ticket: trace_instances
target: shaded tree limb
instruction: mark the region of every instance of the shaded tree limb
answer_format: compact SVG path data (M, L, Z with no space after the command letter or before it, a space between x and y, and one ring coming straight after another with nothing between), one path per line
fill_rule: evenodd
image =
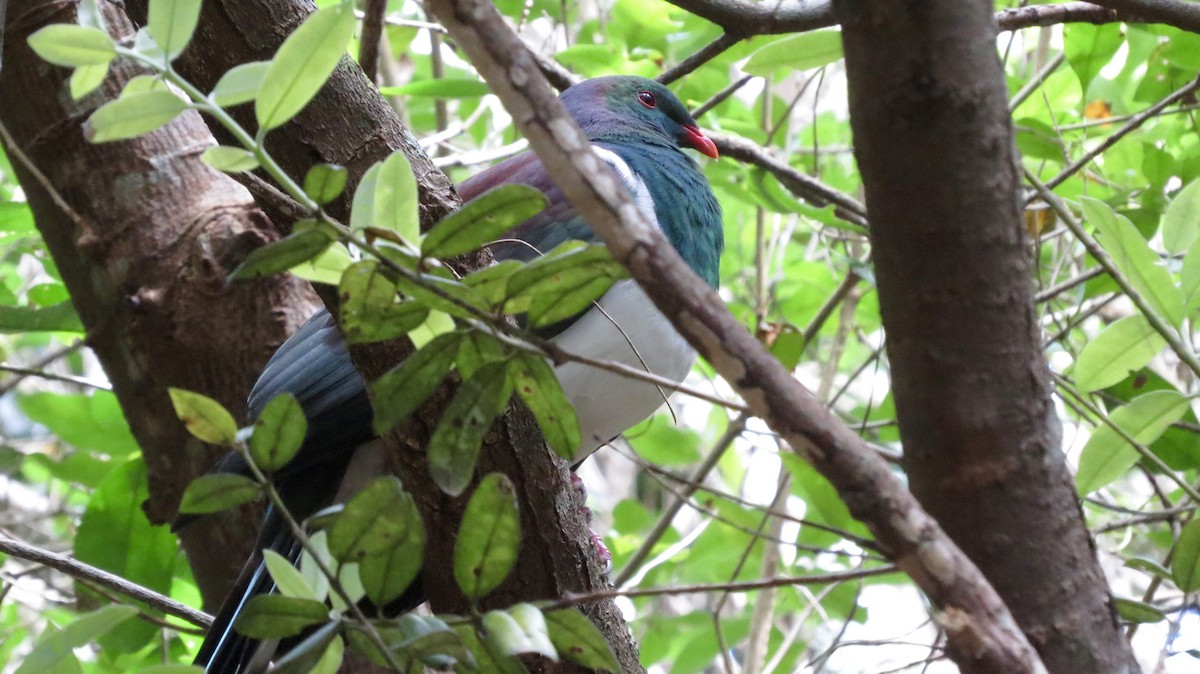
M1127 643L1121 638L1107 585L1085 524L1065 458L1033 298L1030 241L1022 220L1020 175L1003 69L995 46L995 18L988 0L834 0L843 27L852 131L871 218L872 250L904 458L912 492L991 581L1052 673L1126 672L1135 666ZM950 633L951 656L959 649Z
M1094 0L1094 4L1117 10L1118 12L1140 17L1142 21L1166 24L1195 33L1200 33L1200 6L1195 3L1176 0Z
M108 572L63 555L22 542L0 534L0 552L54 569L76 579L86 581L133 599L144 602L152 608L206 629L212 622L212 616Z
M544 79L536 61L489 3L478 0L432 0L430 5L500 98L570 201L674 325L729 383L739 390L752 409L836 486L854 516L866 523L897 565L908 573L938 607L941 624L946 628L953 658L968 672L1042 672L1046 670L996 593L972 563L924 511L882 460L850 429L839 422L803 388L723 306L718 296L689 270L660 232L648 223L612 171L595 155Z

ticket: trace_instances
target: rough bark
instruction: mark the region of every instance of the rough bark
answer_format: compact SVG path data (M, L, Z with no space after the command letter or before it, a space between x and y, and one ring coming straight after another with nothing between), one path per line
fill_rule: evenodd
M198 115L185 114L162 130L135 140L95 146L84 139L80 126L91 110L117 94L126 81L141 72L117 61L102 89L74 103L67 91L68 70L45 63L28 49L25 38L48 21L74 21L73 4L45 2L10 4L0 81L0 116L16 142L9 154L48 247L60 270L88 334L88 342L104 366L148 465L151 496L145 507L151 522L168 522L187 482L213 462L222 450L201 447L176 420L166 390L169 385L204 392L244 417L246 392L273 349L297 326L316 301L307 285L285 276L227 287L224 276L252 249L277 236L244 188L199 161L200 152L215 142ZM249 548L249 539L235 532L252 530L258 515L240 510L188 528L181 538L199 585L210 606L223 596ZM27 156L81 219L74 220L16 157L15 149ZM112 14L117 31L129 32L130 27Z
M996 26L987 1L839 0L834 3L843 27L855 148L865 187L876 273L899 424L912 491L980 568L1004 599L1051 672L1129 672L1132 659L1118 626L1106 585L1065 464L1032 297L1032 248L1022 225L1016 152L1002 69L995 47Z
M491 4L481 0L431 0L430 5L491 86L572 204L678 330L746 400L747 406L831 481L856 517L868 525L888 554L926 592L938 610L939 624L946 630L948 654L966 671L1005 674L1047 671L1003 603L979 571L920 506L874 451L819 403L724 308L718 296L687 267L657 228L648 223L614 173L597 157L552 92L535 60Z
M588 542L586 525L563 464L545 445L529 412L518 406L510 410L486 438L477 474L495 471L507 473L517 487L524 534L517 569L489 600L489 605L506 605L516 601L588 593L609 587ZM346 165L351 175L348 195L363 171L395 150L404 150L418 180L422 225L426 228L459 204L447 177L427 159L412 136L354 63L346 58L316 98L292 121L271 133L267 146L291 175L300 177L313 163L328 162ZM211 87L226 69L243 62L270 58L284 38L312 9L311 4L297 0L271 0L249 3L239 0L209 0L204 3L196 37L175 65L178 71L203 89ZM456 531L466 499L449 499L429 479L423 449L451 392L448 387L438 393L413 422L392 432L387 439L393 468L414 496L431 533ZM452 579L453 535L430 536L423 581L432 606L437 611L464 612L468 605ZM614 602L607 600L583 607L608 637L627 673L642 672L635 645ZM400 361L409 351L406 341L352 348L354 361L369 381ZM144 19L146 0L131 0L127 4L135 20ZM253 117L247 109L239 121L253 129ZM561 663L553 671L579 671L571 665ZM348 198L331 212L345 215ZM480 258L466 261L467 268L483 263Z

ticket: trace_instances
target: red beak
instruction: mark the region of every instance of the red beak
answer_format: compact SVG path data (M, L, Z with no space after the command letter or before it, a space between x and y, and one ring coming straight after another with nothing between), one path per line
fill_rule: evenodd
M719 154L715 143L704 135L697 126L693 125L683 125L684 133L683 144L694 149L707 156L714 159L718 158Z

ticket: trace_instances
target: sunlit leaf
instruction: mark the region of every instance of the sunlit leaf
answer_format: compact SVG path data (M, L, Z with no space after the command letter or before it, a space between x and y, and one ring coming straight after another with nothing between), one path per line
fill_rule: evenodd
M227 446L234 444L236 439L237 425L232 416L220 403L204 395L178 388L170 388L168 392L178 418L183 421L189 432L201 440L212 444Z
M460 336L454 333L448 333L437 337L408 357L400 364L370 384L372 406L374 410L374 427L377 433L385 433L398 424L406 420L433 392L442 381L453 363L459 344Z
M235 620L234 627L241 634L258 639L280 639L296 635L305 628L328 620L330 611L324 604L314 600L276 595L264 595L255 597L249 601Z
M261 487L249 478L235 474L213 474L201 476L188 485L181 500L179 512L189 514L204 514L216 512L241 505L258 497L261 493Z
M1174 558L1171 564L1172 579L1182 592L1187 593L1193 592L1200 588L1200 519L1193 519L1183 526L1176 544Z
M611 672L621 672L620 665L611 647L596 626L576 609L562 609L545 614L550 639L561 657L581 666L596 670L605 670Z
M1080 493L1085 495L1110 483L1124 474L1138 460L1140 453L1107 424L1096 428L1081 452L1076 480L1076 484ZM1189 408L1189 400L1174 391L1154 391L1138 397L1111 413L1108 418L1112 424L1120 428L1139 443L1145 445L1153 442L1173 423L1179 420Z
M573 406L567 398L553 370L541 356L527 353L519 353L509 362L509 373L512 378L515 390L533 414L548 444L564 459L572 460L582 444L579 422Z
M189 107L188 103L168 90L150 90L122 96L99 107L88 119L85 126L85 134L91 142L97 143L128 139L152 132L167 124Z
M367 556L385 553L398 544L405 537L410 512L409 499L398 479L392 475L375 479L353 496L329 530L328 546L332 555L342 563L362 561Z
M151 0L148 4L148 13L147 30L165 54L168 60L172 60L181 53L190 41L199 19L202 0Z
M239 280L271 275L285 271L295 266L317 258L332 244L331 239L323 232L315 228L300 228L298 222L298 228L286 237L251 251L246 258L229 276L230 280Z
M282 125L304 108L326 82L345 53L346 46L353 34L356 22L353 2L345 2L319 9L307 18L281 45L265 74L255 100L255 112L260 131L267 131Z
M421 248L423 256L444 258L460 255L477 249L483 245L499 238L514 227L545 209L547 200L541 191L525 185L512 184L494 188L464 204L462 208L446 217L432 228L422 242Z
M429 469L434 482L446 493L455 496L461 493L471 481L483 438L495 418L505 410L513 387L504 362L485 364L462 384L440 418L428 445Z
M1085 197L1080 199L1081 208L1089 223L1096 228L1099 241L1116 266L1127 278L1130 284L1146 301L1150 307L1171 325L1177 326L1182 322L1184 305L1182 294L1165 267L1161 265L1158 255L1151 250L1146 240L1128 219L1119 215L1108 205L1098 200Z
M1166 341L1149 323L1144 316L1137 314L1122 319L1110 325L1086 345L1076 361L1073 373L1077 385L1081 391L1092 391L1108 387L1122 380L1131 373L1143 367L1166 346Z
M202 160L214 168L227 173L235 173L251 171L259 167L258 158L251 152L245 149L225 146L217 146L206 149L202 155Z
M308 424L302 408L294 396L285 392L270 400L255 421L249 444L250 453L256 465L266 471L275 471L286 465L295 455L300 448L306 436Z
M56 65L68 67L107 64L116 56L116 44L107 32L94 27L55 23L43 27L28 37L28 43L31 48L40 58Z
M1163 247L1170 253L1177 254L1188 251L1200 232L1200 180L1193 180L1176 195L1164 212L1161 223Z
M817 68L839 60L843 57L841 32L833 30L819 30L800 33L779 39L761 48L753 54L742 68L748 74L766 77L770 77L778 68L785 67L795 71Z
M230 107L249 102L255 99L270 65L269 61L255 61L238 65L225 72L214 87L209 96L214 103L222 107Z
M514 487L507 477L499 473L491 473L481 479L468 504L457 536L454 551L454 576L459 587L469 599L477 600L492 591L507 577L516 561L520 540L520 524Z

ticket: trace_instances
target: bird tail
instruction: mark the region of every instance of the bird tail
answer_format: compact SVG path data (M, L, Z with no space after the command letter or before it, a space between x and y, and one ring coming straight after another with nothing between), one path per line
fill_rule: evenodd
M268 594L275 590L275 584L267 570L263 556L263 549L270 549L284 557L294 565L298 565L302 550L301 544L292 534L284 519L273 507L269 507L264 518L263 528L253 554L247 562L227 598L216 615L203 644L194 661L209 674L254 674L265 670L278 645L275 641L262 641L245 636L235 630L234 625L249 601L257 596Z

